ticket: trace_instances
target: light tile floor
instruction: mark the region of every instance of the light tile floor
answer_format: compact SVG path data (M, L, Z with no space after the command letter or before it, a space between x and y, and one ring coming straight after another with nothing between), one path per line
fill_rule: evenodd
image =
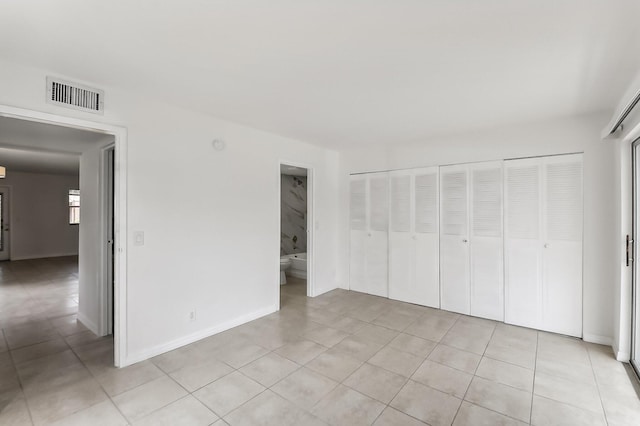
M62 258L0 264L0 423L4 425L301 425L521 425L640 425L640 403L627 366L615 361L609 348L574 339L338 289L313 299L305 297L305 281L292 278L282 289L282 308L279 312L124 369L113 368L113 344L110 338L98 338L77 322L77 258Z

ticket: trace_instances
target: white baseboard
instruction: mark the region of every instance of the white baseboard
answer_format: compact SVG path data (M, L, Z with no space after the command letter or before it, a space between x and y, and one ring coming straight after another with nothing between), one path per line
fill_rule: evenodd
M90 320L87 316L80 312L78 312L77 315L77 319L86 327L95 334L100 336L97 324Z
M624 362L629 362L630 360L630 352L622 351L621 352L619 348L618 347L615 343L612 344L612 348L617 361Z
M583 341L602 345L611 346L613 345L613 341L611 337L598 335L594 334L585 333L584 335L583 333Z
M31 255L15 256L11 255L10 258L11 261L29 260L36 259L53 258L57 257L78 256L78 252L73 252L75 253L58 253L39 255Z
M278 306L274 305L263 309L258 310L223 323L185 336L138 352L126 355L124 360L121 360L121 368L153 357L192 343L254 320L270 314L278 310Z
M316 289L315 295L312 296L315 297L319 296L328 292L336 289L340 287L333 287L331 288L324 288Z

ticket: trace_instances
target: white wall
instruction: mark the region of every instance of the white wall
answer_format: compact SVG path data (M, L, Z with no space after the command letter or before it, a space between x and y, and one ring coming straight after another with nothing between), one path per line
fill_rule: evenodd
M600 131L611 115L603 113L572 118L497 129L469 134L447 136L422 143L390 148L355 150L342 153L340 170L341 188L341 211L340 224L341 246L340 283L344 288L348 288L348 249L349 245L348 216L348 177L349 173L503 159L576 152L584 152L584 204L585 208L584 225L584 336L586 340L611 344L613 335L613 288L617 259L613 249L615 240L615 198L614 191L615 181L614 166L615 144L600 139Z
M128 134L127 170L128 235L127 246L127 333L125 365L157 354L258 316L278 309L280 230L279 203L280 160L295 164L306 164L314 169L315 219L315 291L321 293L337 287L338 249L338 153L129 94L96 82L84 82L105 89L105 116L98 116L50 105L45 102L44 82L47 71L0 61L0 104L125 126ZM145 246L133 246L132 234L135 230L145 232ZM226 150L219 152L212 149L211 142L215 137L227 142ZM189 323L188 312L197 309L197 320ZM60 76L73 80L75 76Z
M10 186L10 260L17 260L74 255L78 255L78 225L69 225L68 190L73 189L78 189L78 176L31 173L8 170L6 178L0 181L0 186Z

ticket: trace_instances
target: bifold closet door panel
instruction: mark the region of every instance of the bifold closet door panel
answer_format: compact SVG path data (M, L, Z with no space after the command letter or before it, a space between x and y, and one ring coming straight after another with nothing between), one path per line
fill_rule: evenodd
M542 256L541 247L542 175L542 161L539 157L531 159L511 160L504 162L505 217L505 323L540 329L542 325Z
M439 308L440 304L439 259L439 199L438 195L439 181L438 166L414 170L413 187L414 202L413 215L415 250L415 273L416 303L430 307Z
M468 165L440 166L440 278L441 308L446 310L466 314L470 314L470 286L468 216L469 212L468 199Z
M350 289L361 292L366 291L365 278L365 266L366 246L368 231L367 204L368 206L367 189L368 183L365 175L355 175L350 177Z
M583 203L582 154L574 154L505 162L506 208L506 322L579 337L582 333L582 261Z
M433 167L403 171L391 172L389 179L390 184L389 257L389 297L393 299L433 307L439 307L438 246L438 167Z
M500 321L504 321L504 278L503 255L503 190L502 161L473 164L469 165L471 186L471 200L470 277L471 295L470 308L471 315Z
M414 303L435 308L440 308L439 261L439 244L438 235L424 234L417 234L415 237L415 248L414 252L415 262L415 291L416 295Z
M538 241L515 240L505 242L505 322L510 324L539 329L542 323L542 293L541 274L542 260Z
M411 213L413 201L411 196L412 182L412 173L408 171L398 171L389 173L389 207L389 298L396 300L414 303L418 303L415 299L415 243L413 237L411 222L412 217Z
M544 160L544 181L545 195L544 199L543 292L543 329L582 338L582 251L583 229L583 185L582 154L549 157Z
M389 236L389 298L396 300L412 303L419 303L415 300L415 245L414 241L410 235L401 235L392 232Z
M362 292L366 292L365 276L366 274L365 259L367 236L366 232L351 230L350 249L350 290Z
M389 212L388 191L388 173L372 173L367 175L369 186L368 208L369 218L369 231L367 235L365 262L365 284L366 290L363 292L384 297L388 297L388 221Z
M582 252L580 247L573 243L564 241L560 242L547 243L548 247L544 249L543 311L542 315L543 321L541 329L575 337L582 337L582 307L583 303L582 294Z
M365 263L366 271L365 280L366 288L363 292L383 297L388 297L388 237L387 233L378 232L372 231L369 236L367 242L367 247Z

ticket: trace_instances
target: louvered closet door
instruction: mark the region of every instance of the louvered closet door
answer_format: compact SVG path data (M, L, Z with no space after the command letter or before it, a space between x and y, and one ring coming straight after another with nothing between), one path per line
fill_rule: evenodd
M414 222L415 256L415 303L436 308L440 308L439 258L438 209L438 167L418 169L414 170Z
M416 299L415 262L415 243L412 230L412 171L397 171L389 173L389 210L390 214L389 219L389 298L407 302L417 303Z
M533 328L540 328L542 321L542 257L541 248L542 160L538 158L532 159L510 160L504 162L505 186L505 322Z
M393 299L433 307L439 307L438 252L438 168L434 167L406 171L390 172L389 272L389 297Z
M388 173L374 173L368 174L369 192L368 202L369 222L369 230L367 236L365 262L365 288L364 292L384 297L388 297L388 220L389 213L388 192Z
M470 314L469 260L468 207L468 165L456 165L440 167L440 274L441 308L447 310L466 314Z
M502 161L474 164L469 166L471 186L470 194L471 198L470 273L470 286L471 294L470 309L471 315L500 321L504 321L503 250L503 193Z
M350 289L356 291L365 291L366 287L365 282L365 265L366 247L368 231L368 226L367 207L368 203L367 190L368 183L366 175L352 175L350 178Z
M543 167L544 197L543 221L544 227L543 241L543 287L542 291L543 305L543 320L542 329L578 337L582 337L582 269L583 207L582 154L550 157L545 158Z

